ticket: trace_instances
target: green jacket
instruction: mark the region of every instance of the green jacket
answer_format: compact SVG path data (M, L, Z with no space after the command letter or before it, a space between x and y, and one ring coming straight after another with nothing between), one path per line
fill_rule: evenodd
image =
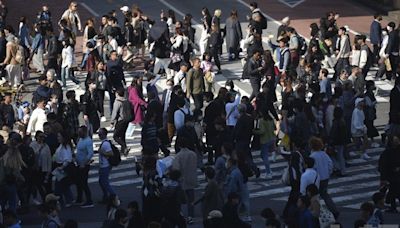
M187 85L186 87L188 96L193 94L197 95L198 94L202 94L205 90L204 78L204 74L201 69L198 70L192 69L187 73L186 83Z
M259 123L259 129L255 129L253 130L254 134L260 135L260 144L265 144L269 142L274 139L276 137L274 132L276 128L275 129L275 124L273 120L265 120L264 118L260 118L258 119Z

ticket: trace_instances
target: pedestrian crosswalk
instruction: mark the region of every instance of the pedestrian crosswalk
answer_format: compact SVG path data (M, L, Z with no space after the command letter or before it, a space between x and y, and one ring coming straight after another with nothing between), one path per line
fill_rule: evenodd
M355 208L363 202L370 200L373 193L379 189L379 174L377 171L377 163L380 154L384 148L374 148L367 151L371 158L370 160L362 160L356 152L350 152L351 159L348 160L346 172L347 176L339 178L334 177L330 180L328 190L334 202L339 206L349 208ZM279 201L286 201L290 190L290 186L284 186L281 182L281 177L283 170L287 165L287 161L285 161L283 157L279 155L274 163L270 157L273 175L273 179L250 178L248 185L250 193L250 198L255 198L268 197L268 199ZM137 175L135 171L135 156L140 157L141 145L136 139L127 139L128 145L132 147L131 151L127 157L123 157L122 163L111 171L110 182L112 186L121 187L127 187L140 188L142 184L142 177ZM89 184L95 184L98 182L98 158L95 154L93 166L89 173ZM265 170L259 151L254 151L253 156L255 162L263 173ZM199 169L198 174L199 185L196 190L200 192L206 187L206 181L204 176ZM94 139L95 145L95 149L99 146L100 141L95 135ZM140 131L138 128L134 133L135 137L139 137Z
M377 171L377 163L380 154L384 148L374 148L367 151L371 158L367 161L360 158L358 154L354 152L350 153L351 157L348 161L346 172L349 175L339 178L332 178L329 183L328 191L336 204L341 207L358 209L360 204L371 199L372 194L379 189L379 174ZM135 158L141 156L140 135L141 128L137 127L134 132L133 137L127 138L127 146L132 149L127 157L122 157L122 163L118 166L113 168L110 175L110 185L117 187L124 187L140 188L142 184L142 178L136 174L135 167ZM291 188L283 185L280 180L283 170L287 165L287 163L282 156L277 156L277 160L271 163L271 167L273 174L273 179L263 179L252 177L248 183L251 198L255 199L265 197L272 200L281 201L286 201ZM215 88L217 92L220 87L224 87L226 79L232 79L235 83L235 88L240 92L242 96L250 96L251 92L251 88L249 83L245 81L240 81L242 68L240 63L224 63L223 74L216 77ZM388 95L393 86L390 82L376 81L376 87L378 88L377 97L378 102L388 102ZM96 153L89 175L88 182L93 185L98 183L98 156ZM254 151L253 156L255 162L263 173L265 169L259 151ZM203 191L206 185L206 181L204 175L198 169L198 176L199 184L197 190L199 192ZM160 92L164 89L166 79L160 79L156 84ZM97 135L93 135L95 151L101 143ZM133 77L132 73L127 72L126 79L128 86ZM78 96L84 92L81 88L76 89ZM102 127L108 127L108 122L102 123ZM108 102L105 102L105 110L108 110ZM112 139L112 132L109 132L109 138ZM146 82L143 83L145 88ZM369 75L373 75L372 71ZM75 86L70 84L67 86Z

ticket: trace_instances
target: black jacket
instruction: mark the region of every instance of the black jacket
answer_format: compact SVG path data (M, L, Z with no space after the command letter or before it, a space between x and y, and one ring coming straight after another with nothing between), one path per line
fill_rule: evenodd
M134 37L133 26L129 23L127 24L126 24L123 31L124 33L125 40L126 42L131 44L132 46L134 41Z
M389 123L391 123L400 124L400 101L399 103L400 97L400 86L396 86L391 90L390 95L390 106L389 119Z
M390 182L392 184L396 183L397 185L400 184L400 158L399 147L395 148L389 147L381 154L379 161L379 165L378 169L381 174L381 180L386 180Z
M347 138L346 123L341 119L334 119L332 125L330 133L330 143L335 146L341 145L345 145L347 140Z
M261 72L263 72L257 69L260 67L261 67L261 65L259 61L254 60L254 58L251 58L247 61L249 61L248 65L246 70L247 70L249 77L255 79L261 79Z
M387 46L385 50L385 54L389 54L397 52L399 52L399 39L400 41L399 35L399 31L397 30L393 30L393 31L389 33L388 43Z
M82 113L89 116L89 118L92 116L98 116L98 113L97 113L99 105L98 103L99 99L98 94L95 89L93 92L93 94L92 95L88 89L83 96L82 94L81 101L81 105L82 103L81 109L82 107Z
M211 33L209 38L208 41L207 46L208 50L210 53L214 53L215 51L219 50L219 49L222 45L222 40L220 32L215 32Z
M240 116L234 129L234 138L235 142L242 142L251 144L250 143L250 142L254 126L254 121L252 117L250 115L246 114Z
M53 36L49 37L47 48L48 56L48 58L57 58L59 53L60 53L59 43L57 37L55 35L51 35Z
M109 90L116 90L120 88L122 88L125 86L122 84L126 83L123 71L123 62L121 58L118 59L114 61L110 60L109 60L106 65L106 73L107 81L109 88Z

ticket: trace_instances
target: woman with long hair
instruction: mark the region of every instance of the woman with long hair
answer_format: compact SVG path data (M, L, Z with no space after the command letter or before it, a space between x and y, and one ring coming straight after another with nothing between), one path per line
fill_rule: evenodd
M147 106L147 104L143 97L142 88L142 79L143 78L139 77L137 78L133 78L131 84L128 88L128 99L134 109L134 115L135 115L134 119L129 125L126 134L126 136L130 137L132 136L135 129L135 125L141 125L144 119L144 110Z
M207 43L209 38L209 34L211 30L211 24L212 18L208 9L209 8L204 7L201 12L203 17L202 18L203 32L202 30L201 37L199 43L199 47L201 55L203 55L207 48Z
M3 190L2 195L0 203L2 208L6 208L8 204L8 208L16 213L17 199L17 184L25 181L25 180L21 173L21 169L26 166L23 160L20 152L18 148L22 141L21 136L17 133L13 132L9 134L8 144L8 148L5 154L0 159L0 177L0 185Z
M219 56L219 50L222 45L222 40L219 28L218 29L218 25L214 24L211 27L211 32L210 36L208 40L207 48L207 52L209 53L211 58L214 59L215 65L216 65L218 69L217 74L221 74L221 66Z
M105 92L107 89L107 78L105 74L105 67L104 63L100 61L101 62L97 62L96 69L93 74L90 75L91 79L96 82L96 91L98 95L99 99L98 103L101 119L102 123L106 120L104 114L104 104Z
M72 200L72 194L70 186L74 177L76 167L75 166L72 161L73 152L73 148L70 136L66 132L62 132L57 134L57 139L60 144L55 153L53 157L54 162L56 167L54 172L64 173L65 177L61 179L56 178L55 187L55 194L61 197L61 201L64 203L65 207L71 206ZM63 198L64 195L64 200Z
M82 48L83 46L82 52L85 53L87 52L87 45L86 45L89 40L94 39L92 38L96 35L96 31L94 25L94 20L91 18L86 21L85 26L83 33L83 37Z

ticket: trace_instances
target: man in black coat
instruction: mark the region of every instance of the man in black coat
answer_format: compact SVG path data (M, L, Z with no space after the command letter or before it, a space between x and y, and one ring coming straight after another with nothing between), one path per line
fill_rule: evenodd
M385 57L389 59L392 70L387 72L386 75L387 79L390 80L393 78L396 78L397 72L397 68L399 56L399 45L400 41L399 32L395 27L396 26L394 22L389 22L387 27L388 31L388 35L389 37L387 46L385 50Z
M123 65L122 56L118 56L116 51L115 50L110 52L110 59L111 60L107 61L106 68L106 74L105 74L107 78L108 90L110 97L110 111L112 114L112 110L115 99L115 92L119 89L123 89L126 84L126 83L123 71Z
M249 75L252 89L252 93L250 97L250 101L259 94L261 85L261 73L263 69L261 65L260 59L261 57L261 53L259 50L255 50L252 57L248 61L250 62L247 64L247 69L243 69L248 71L247 75Z

